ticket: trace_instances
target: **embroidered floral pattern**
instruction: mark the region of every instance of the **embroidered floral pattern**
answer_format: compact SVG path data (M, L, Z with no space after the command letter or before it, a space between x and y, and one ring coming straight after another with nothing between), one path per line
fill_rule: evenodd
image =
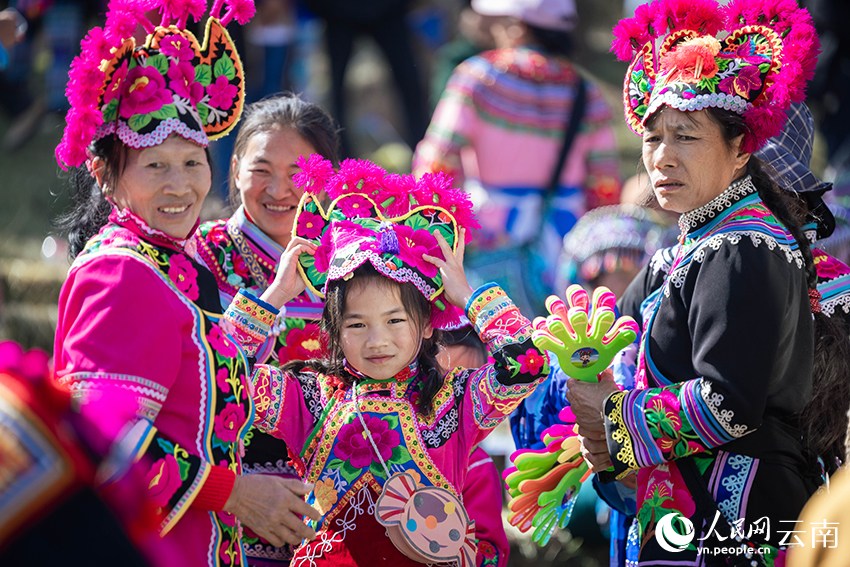
M180 254L175 254L171 259L168 271L168 276L187 297L193 301L198 299L199 295L197 280L198 273L189 259Z

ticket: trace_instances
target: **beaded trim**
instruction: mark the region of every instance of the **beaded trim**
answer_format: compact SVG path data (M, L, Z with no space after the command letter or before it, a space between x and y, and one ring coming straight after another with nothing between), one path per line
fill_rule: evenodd
M710 219L732 206L733 203L757 191L752 182L751 176L747 175L731 184L720 194L705 205L681 215L678 222L680 231L685 234L707 222Z
M722 108L739 114L743 114L750 109L753 105L740 96L721 93L714 93L697 95L690 99L682 98L675 90L670 89L650 101L647 111L644 115L643 122L653 115L663 104L681 111L698 111L709 107Z
M146 134L135 132L122 120L113 121L99 126L93 139L97 140L116 132L116 121L118 124L117 135L121 141L131 148L140 149L159 145L172 133L176 133L185 139L192 141L203 147L207 147L210 143L206 132L191 129L183 122L176 118L168 118L159 124L153 131Z

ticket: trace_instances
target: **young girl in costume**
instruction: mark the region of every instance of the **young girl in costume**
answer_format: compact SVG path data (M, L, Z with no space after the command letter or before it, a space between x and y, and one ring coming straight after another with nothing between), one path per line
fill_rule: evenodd
M329 162L314 156L300 162L304 171L296 180L312 193L324 190L334 200L325 211L310 192L301 200L293 236L313 242L312 254L302 254L297 268L309 289L326 297L323 321L329 337L327 358L259 369L253 376L258 428L282 439L299 454L296 464L305 479L315 485L307 500L321 512L316 539L297 548L292 565L411 565L456 560L463 566L475 562L474 528L460 502L471 450L548 374L548 359L531 343L531 326L500 288L486 285L474 292L467 285L462 266L465 231L474 223L465 193L452 191L446 176L425 176L420 182L408 176L388 176L368 162L346 161L335 175ZM444 375L436 360L439 331L458 324L462 308L491 352L492 363L475 370L456 369ZM300 291L292 257L285 257L277 278L290 296ZM276 291L266 296L277 305L291 299Z
M279 260L290 241L296 212L303 190L293 183L292 177L302 169L295 163L301 155L319 154L326 159L335 160L338 140L332 118L317 105L302 100L296 95L281 95L247 105L235 143L230 172L230 199L236 210L230 218L210 221L202 224L193 237L194 258L209 268L215 277L223 309L227 309L239 289L245 289L259 297L273 281ZM265 342L256 352L256 362L276 364L322 356L320 322L324 301L306 290L286 304ZM246 435L243 474L270 474L293 479L297 474L289 462L288 449L283 441L253 429ZM243 543L249 566L266 567L287 565L291 556L290 546L275 547L252 532L246 531Z

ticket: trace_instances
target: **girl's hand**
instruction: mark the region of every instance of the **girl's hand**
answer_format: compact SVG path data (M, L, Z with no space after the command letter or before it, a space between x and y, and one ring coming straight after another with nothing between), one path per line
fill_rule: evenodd
M442 252L445 260L425 254L422 258L438 267L442 276L443 283L446 299L454 306L464 311L473 291L467 281L463 266L463 260L465 245L465 229L460 228L457 251L453 254L451 248L440 232L436 232L435 237Z
M299 255L303 253L314 255L317 248L316 244L299 237L293 237L290 241L281 257L277 273L273 282L260 298L278 309L282 308L287 302L295 298L305 289L306 285L297 268Z

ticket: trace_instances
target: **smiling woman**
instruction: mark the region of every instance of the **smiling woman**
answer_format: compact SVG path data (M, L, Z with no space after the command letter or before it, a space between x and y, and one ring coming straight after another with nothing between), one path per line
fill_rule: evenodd
M248 364L258 341L268 335L278 307L271 297L245 294L223 306L213 274L186 251L199 224L200 207L211 185L207 143L233 129L241 114L244 95L242 65L224 26L233 18L244 24L254 12L251 0L214 2L202 48L192 33L183 29L189 16L203 15L204 2L163 2L161 27L156 27L143 15L150 2L113 1L105 30L92 29L71 69L68 91L72 105L64 138L56 152L61 164L78 168L74 172L76 208L64 220L71 233L73 263L60 295L55 346L56 377L83 406L107 393L126 398L136 415L103 415L118 422L117 454L140 467L159 535L173 541L187 556L185 565L244 565L242 525L280 546L314 536L300 518L318 514L299 497L307 488L296 479L242 475L242 453L255 411L248 380L257 367ZM139 48L131 36L138 22L150 34ZM311 252L312 246L298 239L289 246L292 255ZM152 564L174 564L175 557L147 557Z

